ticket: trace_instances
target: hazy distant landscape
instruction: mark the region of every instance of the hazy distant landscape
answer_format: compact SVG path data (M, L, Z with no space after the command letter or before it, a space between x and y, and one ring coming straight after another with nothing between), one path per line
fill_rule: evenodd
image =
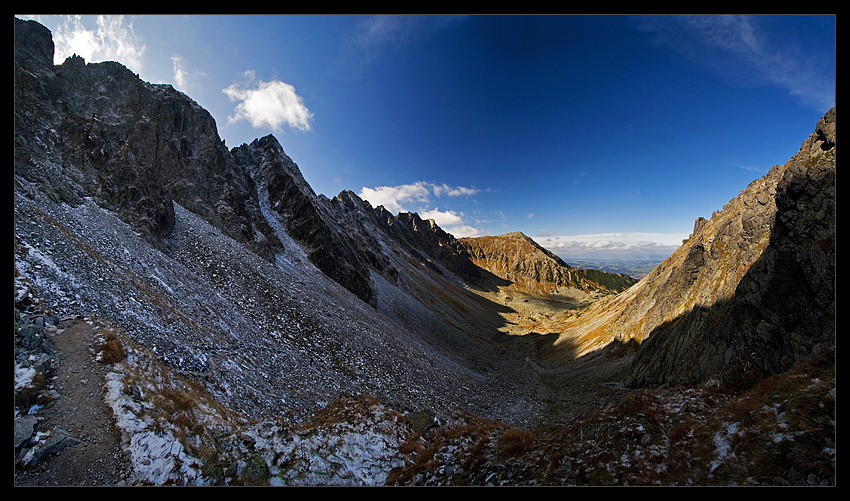
M606 259L591 259L585 258L569 259L561 257L570 265L577 268L594 269L611 273L620 273L625 274L637 279L641 278L650 272L664 260L659 258L651 259L638 259L628 260Z

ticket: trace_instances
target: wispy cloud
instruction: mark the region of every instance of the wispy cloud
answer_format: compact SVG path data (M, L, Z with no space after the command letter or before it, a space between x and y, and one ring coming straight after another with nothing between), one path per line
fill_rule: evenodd
M451 197L464 196L473 196L480 191L477 189L459 186L457 187L452 187L445 184L440 185L432 185L433 192L438 197L444 194Z
M769 171L768 167L757 166L742 164L737 164L737 167L741 169L746 171L758 173L763 174L767 173Z
M542 231L537 233L536 235L537 237L546 238L553 237L558 234L558 230L545 230L547 231Z
M806 105L823 111L835 104L835 67L834 44L826 47L808 47L815 39L796 28L825 31L827 27L812 26L817 19L801 17L793 33L788 29L789 23L795 23L799 20L789 16L701 15L697 16L640 16L636 18L638 29L653 34L655 43L672 49L730 82L751 85L770 85L783 89Z
M179 89L186 90L188 85L188 76L183 64L183 59L179 56L175 55L171 57L172 63L175 86Z
M197 68L188 69L186 61L182 56L176 54L171 56L172 66L173 84L175 88L187 93L192 91L202 84L200 80L206 78L206 73Z
M137 73L142 69L142 60L146 47L141 38L134 31L133 23L123 16L99 15L96 19L96 26L93 30L86 28L83 24L81 16L68 16L63 24L56 31L53 36L55 48L54 57L54 63L60 63L75 53L89 62L118 61Z
M351 47L362 54L367 56L373 52L381 49L386 46L398 44L406 35L409 30L411 21L415 19L407 16L371 16L358 23L351 38Z
M346 62L361 68L382 59L386 52L390 50L403 50L411 44L442 29L449 29L462 22L467 17L445 15L431 16L409 15L375 15L359 19L351 31L344 39L343 49Z
M292 85L278 80L268 82L262 81L252 88L243 88L234 83L221 91L233 102L238 102L234 115L228 117L230 123L246 120L255 128L268 126L277 131L284 125L304 131L310 130L313 115L304 104L302 97L298 95ZM250 70L245 73L250 82L254 79L254 73Z

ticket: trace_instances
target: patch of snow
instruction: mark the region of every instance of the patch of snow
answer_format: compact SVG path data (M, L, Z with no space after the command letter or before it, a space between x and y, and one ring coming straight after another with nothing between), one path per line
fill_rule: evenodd
M732 423L725 423L721 430L715 433L714 442L716 449L717 459L713 460L710 465L710 472L716 470L724 461L728 457L734 457L734 452L732 451L731 436L737 434L741 424L737 422Z
M15 390L16 392L25 387L30 385L36 373L36 369L32 367L23 367L16 363L15 364Z
M163 485L171 481L179 481L180 485L191 484L200 477L199 461L186 453L182 443L178 440L168 431L164 434L146 430L131 435L129 449L136 474L142 479L157 485Z

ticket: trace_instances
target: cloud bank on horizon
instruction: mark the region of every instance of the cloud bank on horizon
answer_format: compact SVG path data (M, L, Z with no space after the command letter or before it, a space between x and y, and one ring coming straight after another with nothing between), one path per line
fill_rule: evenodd
M625 257L638 258L660 259L665 258L681 246L684 239L689 237L685 234L676 234L633 232L621 232L617 233L607 233L576 235L565 235L561 236L546 234L534 236L534 240L543 247L564 258L587 258L592 257L599 258L620 259Z

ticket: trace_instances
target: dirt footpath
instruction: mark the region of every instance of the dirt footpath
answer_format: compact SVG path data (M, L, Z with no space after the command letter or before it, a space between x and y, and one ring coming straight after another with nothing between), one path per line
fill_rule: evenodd
M132 472L129 460L120 446L119 437L113 423L112 412L105 402L105 376L109 371L109 365L96 361L92 348L97 340L95 329L82 319L63 321L53 340L57 353L56 379L53 386L60 396L40 410L36 432L57 434L56 427L64 430L80 442L49 456L34 466L15 472L15 486L67 486L124 485Z

